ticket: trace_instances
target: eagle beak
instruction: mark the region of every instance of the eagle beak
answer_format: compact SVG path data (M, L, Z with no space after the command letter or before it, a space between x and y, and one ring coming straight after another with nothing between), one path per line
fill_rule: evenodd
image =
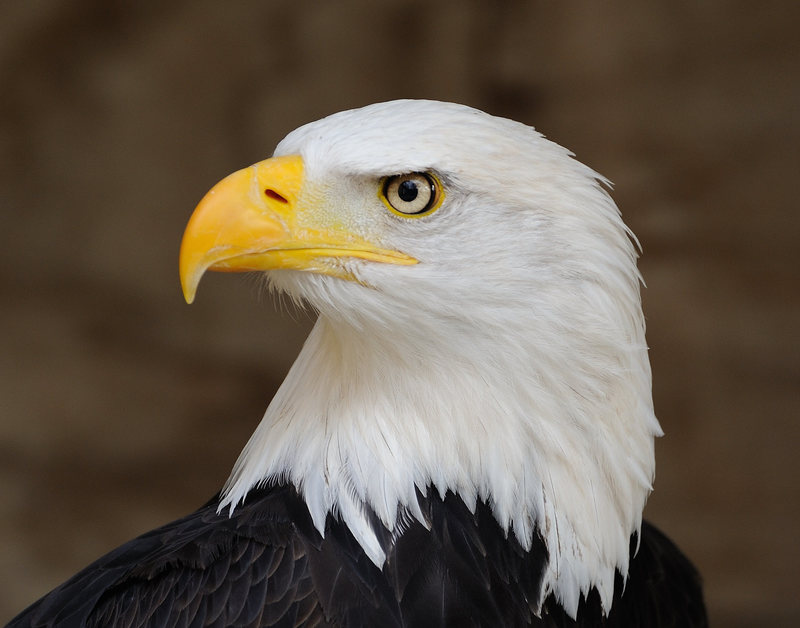
M192 303L200 280L207 270L227 272L262 271L277 269L291 269L322 273L346 279L354 279L339 258L356 258L403 265L416 264L417 260L402 253L377 247L355 234L326 225L325 212L303 203L304 165L301 156L293 155L271 158L231 174L211 189L201 201L190 218L182 239L179 268L184 297L188 303Z

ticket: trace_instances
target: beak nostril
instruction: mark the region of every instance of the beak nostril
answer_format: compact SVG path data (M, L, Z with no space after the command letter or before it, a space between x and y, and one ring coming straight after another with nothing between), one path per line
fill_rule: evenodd
M282 203L288 203L288 199L274 190L270 188L266 188L264 191L265 196L274 200L278 201Z

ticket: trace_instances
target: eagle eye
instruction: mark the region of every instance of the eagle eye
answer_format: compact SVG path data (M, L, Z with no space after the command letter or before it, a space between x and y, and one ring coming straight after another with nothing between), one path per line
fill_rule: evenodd
M410 173L386 177L381 186L381 196L384 201L394 213L404 216L412 216L416 217L428 214L437 209L441 202L442 196L441 187L438 181L433 175L426 173Z

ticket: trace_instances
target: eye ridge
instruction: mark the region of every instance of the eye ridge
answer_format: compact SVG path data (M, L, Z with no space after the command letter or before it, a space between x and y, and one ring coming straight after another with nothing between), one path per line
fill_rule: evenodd
M440 205L442 198L442 191L438 179L433 174L422 172L414 172L395 175L385 177L380 188L382 200L396 214L408 217L419 217L432 212Z

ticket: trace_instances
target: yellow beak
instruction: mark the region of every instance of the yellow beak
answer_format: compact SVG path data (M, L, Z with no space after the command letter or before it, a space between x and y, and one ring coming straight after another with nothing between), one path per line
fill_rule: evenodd
M402 253L377 247L355 234L326 225L321 212L303 202L304 168L301 156L283 156L269 159L229 175L210 190L195 209L184 232L180 253L179 272L186 303L192 303L199 283L206 270L233 272L291 269L323 273L346 279L354 278L336 258L358 258L380 262L406 265L418 263L415 259Z

